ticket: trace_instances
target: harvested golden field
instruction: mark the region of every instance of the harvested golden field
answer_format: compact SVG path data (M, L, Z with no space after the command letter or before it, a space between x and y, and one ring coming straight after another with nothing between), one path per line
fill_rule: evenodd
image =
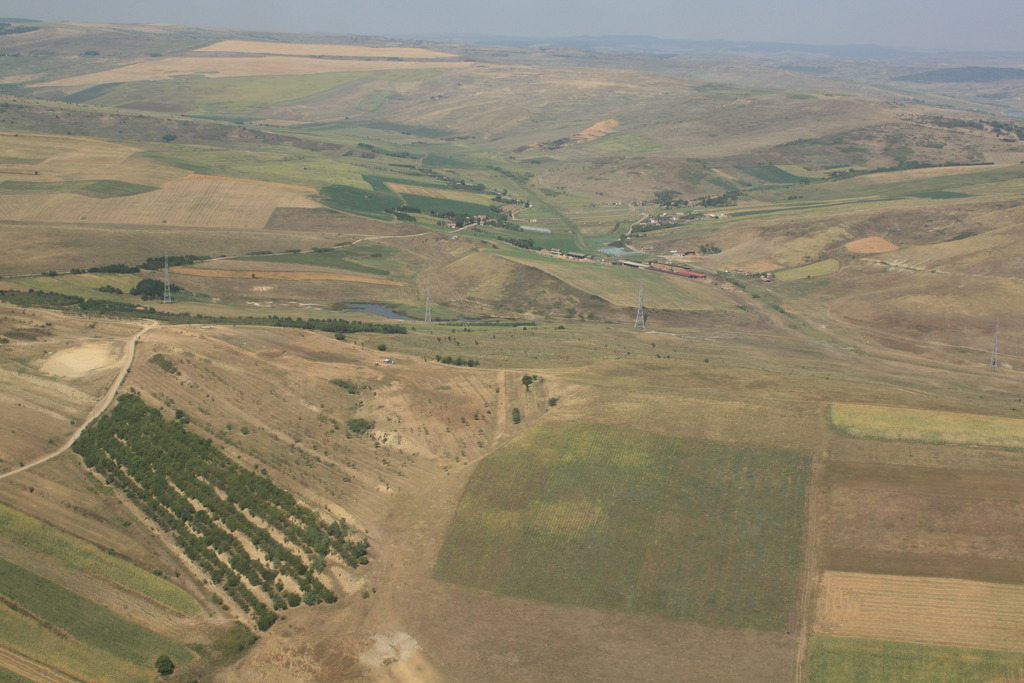
M990 416L874 405L832 404L830 414L832 425L841 432L854 437L945 444L957 444L1011 448L1024 448L1024 420Z
M166 225L232 229L263 228L278 207L315 208L321 206L292 187L276 184L218 178L193 174L167 184L158 190L130 196L99 199L73 194L40 195L36 194L0 195L0 213L10 220L30 222L148 225Z
M138 155L142 148L130 145L72 136L24 133L16 134L0 132L3 150L0 166L0 182L9 181L43 183L58 181L108 179L148 185L159 185L167 181L187 175L187 171L162 164Z
M825 634L1020 651L1024 648L1024 586L1019 586L952 579L925 578L834 572L824 572L819 581L815 626L816 631Z
M400 194L408 194L434 198L438 198L477 204L490 200L478 194L462 191L439 188L434 188L391 182L386 182L387 187L393 191Z
M354 45L336 45L308 43L287 43L233 40L226 40L194 50L194 52L230 52L301 56L355 57L387 59L446 59L457 58L455 54L434 51L420 48L398 47L377 47Z
M442 68L456 68L472 66L471 62L451 61L436 61L426 62L359 59L321 59L309 57L272 56L234 57L214 57L202 55L161 58L100 72L60 79L45 83L33 84L39 87L51 87L79 89L110 83L162 80L189 75L200 75L210 78L287 75L297 75L340 72L389 71L405 69Z
M849 242L845 245L847 250L854 253L883 253L897 250L899 247L888 240L877 236L873 236Z

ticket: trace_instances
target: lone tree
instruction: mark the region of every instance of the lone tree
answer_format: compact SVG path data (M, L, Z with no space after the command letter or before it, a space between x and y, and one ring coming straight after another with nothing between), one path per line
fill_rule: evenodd
M521 415L520 411L518 407L513 407L511 415L512 415L512 419L515 424L519 424L521 421Z
M169 675L173 673L175 669L175 665L169 656L165 654L158 656L155 662L155 667L158 673L163 676Z
M529 375L524 375L521 380L525 387L527 392L529 393L530 387L534 380L533 376Z

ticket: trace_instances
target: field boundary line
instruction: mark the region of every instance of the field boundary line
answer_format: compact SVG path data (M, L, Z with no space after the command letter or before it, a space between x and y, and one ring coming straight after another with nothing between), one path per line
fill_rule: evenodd
M41 465L59 456L68 450L88 426L100 416L113 401L124 381L133 363L137 344L144 334L160 324L155 321L148 321L147 325L134 334L127 342L121 369L109 388L107 392L73 433L56 449L29 463L0 475L1 480Z

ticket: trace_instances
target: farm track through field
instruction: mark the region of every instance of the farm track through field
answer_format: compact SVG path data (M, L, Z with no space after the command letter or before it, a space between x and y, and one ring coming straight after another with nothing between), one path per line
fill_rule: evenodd
M798 644L796 652L796 681L801 682L806 680L805 665L808 659L810 639L813 632L816 600L817 600L818 550L821 544L821 524L824 494L822 476L828 457L828 442L831 431L827 405L820 405L819 412L821 443L817 452L812 457L810 479L807 490L806 535L804 539L803 556L800 580L800 595Z
M72 677L54 669L49 666L9 648L0 645L0 667L38 683L80 683L81 679Z
M27 464L0 475L1 480L33 468L57 457L69 449L74 442L89 425L111 404L133 363L137 344L144 334L158 325L156 321L151 321L127 341L121 368L107 392L73 433L56 449Z

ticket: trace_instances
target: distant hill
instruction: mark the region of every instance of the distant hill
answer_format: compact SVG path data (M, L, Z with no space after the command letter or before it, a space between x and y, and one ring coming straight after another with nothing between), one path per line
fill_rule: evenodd
M969 66L932 70L898 77L892 80L919 83L986 83L1004 80L1019 80L1024 79L1024 69L1017 68Z

